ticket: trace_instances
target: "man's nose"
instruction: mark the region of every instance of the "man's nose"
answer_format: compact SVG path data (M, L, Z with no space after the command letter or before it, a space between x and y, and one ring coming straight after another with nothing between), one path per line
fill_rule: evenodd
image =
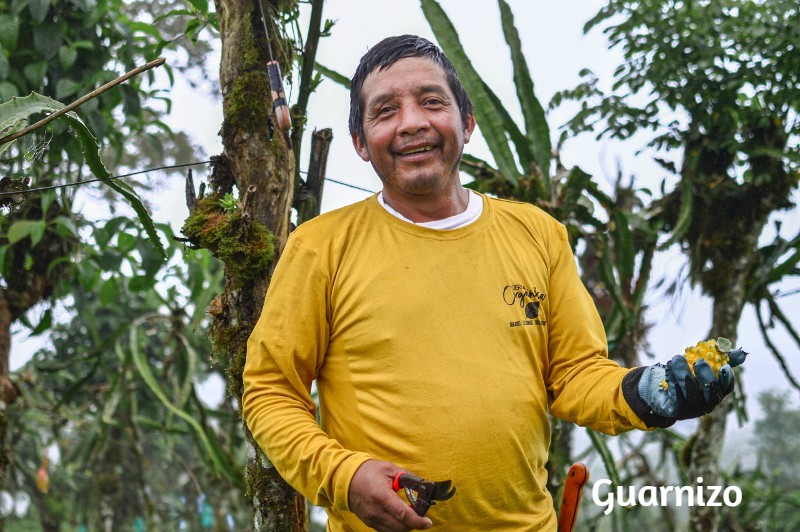
M401 109L399 127L399 133L413 135L428 128L430 125L427 114L423 108L414 102L413 104L404 105Z

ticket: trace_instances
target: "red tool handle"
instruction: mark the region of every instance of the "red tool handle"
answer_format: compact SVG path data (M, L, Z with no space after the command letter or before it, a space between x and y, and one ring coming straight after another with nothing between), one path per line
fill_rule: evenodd
M291 127L291 119L289 110L285 95L280 68L277 62L273 60L267 63L267 67L271 91L271 95L273 102L273 108L275 112L277 125L281 131L288 131Z
M558 519L558 532L572 532L577 520L577 516L583 493L584 486L588 483L589 477L589 470L583 463L575 463L569 469L565 483Z
M394 476L394 477L392 481L392 489L397 492L398 491L403 488L400 485L400 479L403 474L404 476L404 473L399 473Z

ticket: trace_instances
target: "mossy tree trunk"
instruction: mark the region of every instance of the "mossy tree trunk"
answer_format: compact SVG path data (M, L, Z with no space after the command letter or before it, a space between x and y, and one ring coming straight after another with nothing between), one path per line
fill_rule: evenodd
M287 136L271 125L271 102L267 69L269 54L257 0L216 0L215 5L219 17L222 46L220 77L224 109L222 133L224 150L215 165L211 183L213 193L221 195L237 187L246 219L264 224L276 237L276 261L287 238L295 172L295 159ZM214 306L215 353L228 367L228 388L232 398L240 401L242 390L242 375L247 339L260 314L275 261L250 278L242 278L232 270L238 265L226 263L226 287ZM305 500L280 478L245 426L248 451L246 479L254 513L255 530L298 531L307 529ZM290 70L290 59L281 51L289 48L275 38L280 34L270 16L277 9L285 11L294 0L263 0L263 7L270 30L271 46L284 73Z
M750 119L740 125L748 140L738 148L746 159L752 178L741 183L728 174L737 152L715 140L734 135L728 124L711 124L718 127L706 133L693 135L687 144L681 176L683 185L692 187L692 223L683 240L688 245L691 276L712 299L714 305L710 337L726 337L735 342L742 311L748 300L748 287L757 271L761 267L758 240L773 213L791 206L791 195L796 185L796 175L789 171L781 159L767 154L786 152L788 138L781 121L768 117L743 115ZM688 442L686 470L691 483L701 476L703 485L720 485L720 453L724 443L725 426L731 403L727 401L713 413L701 418L697 431ZM712 532L719 529L720 508L708 506L690 507L690 530L697 532Z

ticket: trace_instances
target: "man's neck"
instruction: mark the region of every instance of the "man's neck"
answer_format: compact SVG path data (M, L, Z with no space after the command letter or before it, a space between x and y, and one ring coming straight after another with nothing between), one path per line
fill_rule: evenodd
M387 192L386 188L382 192L383 201L393 209L415 223L420 223L443 219L463 213L467 208L469 200L469 191L460 185L447 194L433 197L421 196L408 197Z

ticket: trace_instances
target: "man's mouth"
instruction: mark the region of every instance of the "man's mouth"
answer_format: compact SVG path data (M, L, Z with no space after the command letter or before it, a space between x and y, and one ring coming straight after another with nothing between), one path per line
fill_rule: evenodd
M434 146L422 146L403 150L398 151L399 155L409 155L418 153L425 152L432 150Z

